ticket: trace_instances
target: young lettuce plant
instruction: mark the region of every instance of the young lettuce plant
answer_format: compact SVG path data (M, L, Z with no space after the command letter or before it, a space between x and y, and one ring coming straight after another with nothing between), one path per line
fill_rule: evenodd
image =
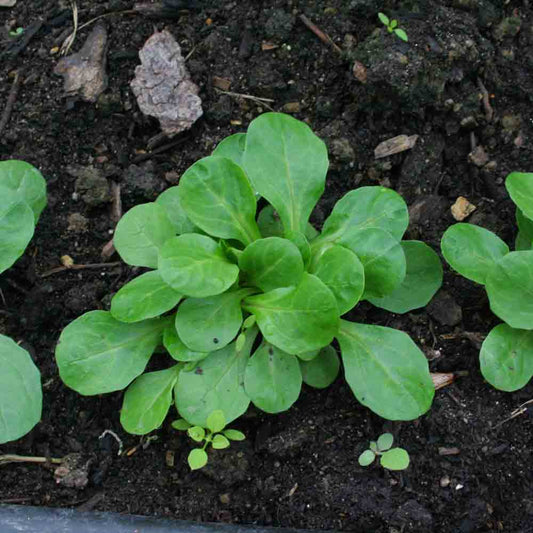
M116 249L127 264L152 269L123 286L112 299L110 311L91 311L65 327L55 353L61 377L67 385L85 396L126 389L120 421L128 432L144 435L161 425L173 400L181 417L193 426L206 427L209 414L221 409L228 424L245 412L251 403L269 414L287 410L298 398L303 383L319 388L329 387L339 373L340 361L331 341L338 339L346 378L358 401L385 418L397 420L415 419L429 409L434 393L426 358L406 333L390 328L341 320L361 299L398 314L426 305L442 283L442 268L436 253L421 241L400 241L408 225L407 205L397 193L384 187L364 187L347 193L336 205L320 233L307 222L324 189L328 162L326 146L305 124L285 114L266 113L252 121L246 134L235 134L222 141L213 154L192 165L182 176L179 185L162 193L156 201L131 208L117 225L114 241ZM175 364L162 370L143 373L152 355L161 342ZM264 207L257 213L257 195Z
M389 470L404 470L408 468L410 461L409 454L405 449L397 447L391 448L394 441L394 436L390 433L384 433L375 441L371 441L369 448L362 453L358 459L360 466L366 467L373 463L376 457L380 456L380 465Z
M33 166L23 161L15 160L0 161L0 274L12 266L24 252L32 237L39 217L46 204L46 183L40 172ZM0 444L20 438L31 430L41 420L42 394L40 374L28 352L19 346L7 336L0 335Z
M505 391L515 391L525 386L533 375L533 188L533 173L513 172L507 176L505 185L515 205L518 230L514 251L510 251L506 243L493 233L476 225L464 223L455 224L445 231L441 243L443 256L455 271L468 279L485 286L491 309L504 323L493 328L483 343L480 352L480 367L484 378L496 388Z

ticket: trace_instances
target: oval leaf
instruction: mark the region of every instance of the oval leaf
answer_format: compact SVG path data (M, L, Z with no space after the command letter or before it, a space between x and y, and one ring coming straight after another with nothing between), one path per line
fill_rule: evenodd
M169 219L173 225L175 234L182 235L180 234L198 232L199 229L189 220L181 204L180 195L180 189L177 185L166 190L157 197L156 203L163 206Z
M369 466L374 461L376 456L372 450L366 450L359 456L358 461L359 465L365 467Z
M533 375L533 331L529 330L515 329L506 324L501 324L492 329L482 345L480 353L481 372L486 380L497 389L510 392L518 390L525 386Z
M298 362L295 356L286 353L267 343L263 343L256 351L247 363L244 379L245 391L255 406L268 413L277 413L287 410L298 398L301 389L302 377Z
M342 320L338 337L347 381L358 401L382 417L391 420L410 420L418 417L429 409L434 395L434 387L430 376L427 359L407 334L394 329L385 327L352 323Z
M273 345L290 354L297 354L321 348L329 344L337 332L339 323L339 313L335 298L330 290L316 277L310 274L304 273L301 283L297 287L276 289L267 293L246 298L243 302L243 307L248 311L256 316L258 325L265 339Z
M300 360L300 367L304 383L312 387L320 389L325 388L332 384L335 380L339 372L340 364L339 358L335 350L332 346L327 346L321 350L318 356L309 361Z
M172 389L178 377L180 366L176 364L174 367L164 370L146 373L138 377L128 388L124 396L120 419L123 428L131 434L144 435L160 427L164 420L172 403Z
M390 433L384 433L377 439L377 443L376 443L378 450L382 452L388 450L392 446L394 439L393 435Z
M290 230L304 233L310 214L324 190L328 161L326 146L312 131L306 124L284 114L278 113L264 113L252 121L247 132L246 145L243 162L245 169L254 189L272 205L279 215L286 231Z
M222 431L226 425L225 416L223 410L214 410L207 418L207 428L213 433L218 433Z
M121 218L116 227L113 241L116 249L123 260L130 265L157 268L158 264L158 254L164 243L175 235L175 230L163 206L153 202L136 206L131 209Z
M180 339L177 333L175 325L175 319L165 329L163 335L163 344L173 359L177 361L190 362L198 361L204 359L209 354L206 352L198 352L190 350Z
M198 426L194 426L189 428L188 427L187 433L190 438L196 442L200 442L204 440L205 436L205 431L203 427Z
M215 449L224 449L229 447L230 443L228 439L223 435L218 434L213 437L212 443L212 447Z
M0 334L0 444L18 439L30 431L41 420L42 402L42 394L40 374L28 352L16 344L13 340L6 336Z
M451 267L465 277L477 283L484 284L488 273L501 258L509 253L509 248L498 236L486 229L472 224L458 223L448 228L442 237L441 244L442 254Z
M246 142L246 133L237 133L227 137L220 142L212 153L213 156L222 157L229 159L242 168L243 166L243 159Z
M246 439L246 436L240 431L232 429L227 429L223 431L224 436L230 440L238 441L242 441Z
M389 470L404 470L408 468L410 460L408 453L404 449L400 448L394 448L384 453L380 458L380 462L381 466Z
M426 306L442 284L443 270L439 257L428 245L419 241L401 241L401 245L406 259L406 275L400 286L391 293L381 298L369 298L370 302L376 306L394 313L404 313Z
M174 421L171 424L174 429L181 431L187 431L191 426L192 425L185 420L183 419L179 419Z
M95 395L124 389L129 383L143 372L153 352L161 341L162 332L169 320L153 319L131 324L122 323L113 318L109 312L101 311L92 311L83 315L69 324L61 333L55 354L61 378L67 386L84 395Z
M505 185L513 201L518 207L529 219L533 219L533 173L527 173L513 172L507 176Z
M185 234L168 240L160 251L159 262L159 271L164 281L177 291L191 297L202 298L219 294L227 290L236 280L240 270L226 258L220 246L211 237L195 234Z
M208 460L208 455L202 448L192 449L188 456L188 463L191 470L195 470L203 468L207 464Z

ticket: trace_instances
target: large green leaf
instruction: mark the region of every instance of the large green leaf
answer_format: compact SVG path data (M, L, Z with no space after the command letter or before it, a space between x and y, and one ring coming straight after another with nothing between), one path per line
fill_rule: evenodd
M198 229L188 218L181 204L180 195L180 189L177 185L166 190L157 197L156 203L163 206L169 219L174 227L174 232L179 235L186 233L193 233L198 231Z
M117 251L125 262L131 265L158 268L158 254L164 243L175 235L175 229L167 214L166 210L162 205L153 202L135 206L126 213L117 224L114 236L114 244Z
M192 297L202 298L222 293L230 287L237 279L240 269L226 258L220 245L209 237L197 234L185 234L167 240L160 252L159 259L159 270L164 281L177 291Z
M309 386L320 389L328 387L336 378L339 372L340 366L339 358L335 349L330 345L321 350L317 357L309 361L300 361L300 365L303 381Z
M20 438L31 430L41 420L42 398L41 381L39 372L27 351L16 344L13 340L6 336L0 334L0 444Z
M176 329L179 337L190 350L197 352L211 352L222 349L234 339L238 333L243 321L241 305L241 300L246 296L253 293L254 289L242 289L228 292L207 298L189 298L180 305L176 314Z
M185 362L192 362L201 360L206 358L210 354L207 352L198 352L190 350L179 337L175 325L175 320L173 320L165 329L163 333L163 345L174 360Z
M253 120L248 128L243 162L247 174L251 181L253 188L273 206L279 215L286 231L294 231L304 233L310 214L324 190L328 161L326 146L312 131L306 124L287 115L276 113L265 113Z
M20 199L16 192L1 186L0 187L0 273L12 266L15 262L24 252L34 233L35 221L34 214L30 207Z
M515 329L506 324L498 324L489 334L482 344L480 355L481 372L486 380L497 389L510 392L520 389L526 385L533 375L533 331L529 330Z
M386 327L353 323L342 320L338 337L347 381L358 401L382 417L391 420L410 420L418 417L429 409L434 395L434 387L430 376L427 359L407 334L400 331Z
M360 187L349 192L336 203L331 214L325 222L319 241L326 241L349 245L350 235L363 229L376 228L386 231L399 241L407 228L409 220L407 207L402 197L391 189L378 186Z
M246 283L251 284L265 291L269 291L278 288L298 285L303 275L304 269L303 260L299 250L291 241L277 237L270 237L258 240L247 246L239 258L239 267L246 275Z
M123 428L129 433L140 435L146 434L160 427L164 420L172 403L172 392L182 366L176 365L168 369L147 373L140 376L129 386L124 396L120 419Z
M381 298L369 298L370 302L376 306L395 313L405 313L425 306L435 294L442 284L443 270L439 257L428 245L419 241L402 241L401 245L405 254L406 262L406 275L400 286L391 293Z
M151 271L143 274L134 279L122 287L114 296L111 301L111 306L110 310L113 317L122 322L138 322L142 320L159 316L175 307L183 296L163 281L158 271Z
M223 349L212 353L205 359L197 363L194 369L186 371L181 371L176 385L174 389L175 403L180 415L191 424L206 427L208 417L214 410L222 410L226 418L226 423L229 424L245 412L249 405L250 401L244 390L244 373L253 343L257 335L257 328L253 327L247 331L245 344L241 350L236 349L235 343L231 343Z
M517 241L521 244L521 249L528 250L532 249L533 237L533 220L527 218L521 210L518 207L516 210L516 219L519 230L517 237Z
M244 384L246 393L255 406L268 413L278 413L289 409L292 404L297 400L300 393L302 382L302 376L297 358L293 355L288 354L268 343L263 343L255 352L249 360L245 371Z
M153 352L161 341L163 330L170 319L153 319L131 324L119 322L107 311L90 311L72 322L62 331L55 353L60 376L66 385L83 395L93 395L122 390L143 372Z
M337 245L333 245L325 249L325 250L319 257L313 260L310 272L322 280L335 296L338 306L340 314L343 315L355 306L362 296L365 284L365 277L364 268L358 257L350 250L342 246Z
M488 272L486 280L486 289L492 311L500 318L513 328L533 330L533 251L515 251L506 255Z
M39 217L47 202L46 191L46 182L39 170L32 165L24 161L18 160L8 160L0 162L0 185L9 189L16 193L17 197L28 205L32 209L34 216L34 226L37 222Z
M515 251L525 251L533 249L533 240L529 238L528 234L525 234L518 230L515 241Z
M505 185L513 201L529 219L533 219L533 173L527 173L513 172L507 176Z
M260 237L259 230L255 221L256 201L254 193L242 168L229 159L215 156L211 156L200 160L191 166L182 176L180 182L180 197L181 203L191 221L210 235L227 239L235 239L245 244L249 244Z
M503 256L509 253L509 248L498 236L486 229L472 224L461 223L453 225L447 229L442 238L441 243L442 254L448 263L463 276L477 283L484 284L488 273Z
M275 289L267 293L248 297L243 302L243 307L248 311L256 316L257 323L265 339L287 353L294 354L311 351L327 345L331 342L338 329L339 321L339 311L334 295L320 279L308 273L304 273L302 280L297 287Z
M229 159L239 166L243 167L243 159L246 142L246 133L236 133L225 138L218 144L212 154L213 156L222 157Z

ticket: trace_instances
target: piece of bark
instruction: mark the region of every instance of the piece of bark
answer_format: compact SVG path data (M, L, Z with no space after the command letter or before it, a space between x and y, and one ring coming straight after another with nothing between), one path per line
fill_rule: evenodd
M195 121L203 114L198 86L191 80L179 45L171 34L167 30L155 33L148 39L139 54L141 63L135 70L135 77L131 84L131 88L136 97L140 109L146 115L152 116L158 119L162 130L167 136L171 137L190 128Z
M374 151L375 159L386 157L413 148L418 138L418 135L413 135L409 136L405 135L401 135L384 141L377 146Z
M54 69L54 73L64 76L64 89L67 96L80 96L83 100L95 103L99 96L107 87L106 61L107 45L107 32L103 23L99 23L91 32L80 51L60 60Z

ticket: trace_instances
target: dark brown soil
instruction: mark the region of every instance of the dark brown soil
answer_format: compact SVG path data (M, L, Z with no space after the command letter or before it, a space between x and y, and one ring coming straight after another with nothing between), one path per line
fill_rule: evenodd
M341 378L327 391L305 389L296 405L287 413L271 417L251 409L235 426L246 432L248 441L213 455L209 469L191 474L185 460L192 443L165 425L145 448L119 424L120 394L84 398L65 388L58 376L53 353L61 329L82 312L107 306L111 294L134 274L126 265L43 275L69 254L77 264L101 262L100 254L114 227L110 203L91 208L75 191L75 178L66 170L70 165L95 166L109 179L121 184L124 209L152 199L170 184L164 174L181 171L210 152L225 135L244 130L249 121L267 108L262 104L218 93L212 85L215 75L231 80L231 91L274 99L273 110L282 111L287 103L300 103L295 116L307 122L330 146L331 162L327 191L313 216L318 226L342 194L361 184L387 184L403 193L414 214L408 237L422 239L438 250L443 231L453 222L449 207L462 194L478 207L470 220L496 231L511 244L514 238L513 210L502 183L508 171L532 171L533 10L528 0L398 0L272 0L264 1L198 0L199 8L181 12L177 19L150 19L126 13L104 17L109 33L108 67L109 87L96 105L64 99L61 80L52 73L58 57L51 52L71 23L67 2L19 0L15 8L0 10L0 99L2 110L12 84L11 72L23 68L23 80L10 120L0 140L0 157L24 159L40 167L48 182L49 202L26 255L1 277L0 331L24 343L41 369L44 387L43 420L27 437L0 448L0 452L60 457L75 451L92 458L89 484L83 491L56 485L51 469L38 466L8 465L0 469L0 501L67 508L88 502L93 509L198 520L366 532L533 532L532 426L527 414L492 429L533 394L532 384L514 395L493 390L480 376L476 343L460 334L465 331L485 335L497 321L491 314L483 290L447 271L443 291L429 310L397 316L361 304L351 318L396 327L410 333L428 355L432 372L467 370L469 374L437 393L431 412L413 423L389 424L358 405ZM167 27L182 45L193 80L200 86L205 116L183 137L183 143L140 164L141 172L130 169L159 130L158 125L140 114L129 87L142 45L155 29ZM389 428L411 455L410 469L401 474L358 467L357 458L367 442ZM399 134L420 135L415 149L375 162L372 151L381 141ZM80 23L106 12L132 9L132 0L78 1ZM409 45L383 31L375 37L378 9L397 16L410 39ZM15 58L8 29L30 27L41 19L45 23ZM344 50L342 57L317 39L298 19L303 12ZM482 145L496 168L480 169L468 160L473 141ZM133 454L118 456L114 439L100 436L106 428L116 432ZM477 79L484 82L495 117L488 121ZM367 67L367 84L361 84L352 74L354 59ZM91 29L80 30L73 50L78 50ZM74 212L85 217L86 227L71 224ZM457 455L442 455L442 448L458 448ZM175 467L167 466L167 452L174 452ZM278 48L262 51L262 42L274 43Z

